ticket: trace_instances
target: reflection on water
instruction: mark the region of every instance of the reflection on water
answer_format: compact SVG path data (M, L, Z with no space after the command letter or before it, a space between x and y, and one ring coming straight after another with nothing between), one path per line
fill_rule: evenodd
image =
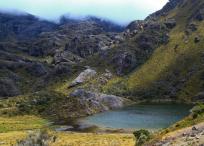
M191 105L171 104L152 104L150 105L147 104L143 105L135 105L117 110L101 113L82 119L82 122L85 123L92 124L101 127L110 128L114 128L119 129L117 128L132 129L143 129L141 128L150 129L158 129L165 128L181 119L189 114L189 110L190 110L192 106Z

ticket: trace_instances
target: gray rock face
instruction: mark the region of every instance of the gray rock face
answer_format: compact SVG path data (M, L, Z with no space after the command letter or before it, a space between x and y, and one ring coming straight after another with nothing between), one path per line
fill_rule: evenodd
M85 70L79 74L79 76L68 86L70 87L77 86L75 85L81 84L89 80L95 76L97 75L95 74L97 74L95 70L89 69L87 69Z
M112 41L113 41L109 36L102 34L98 34L100 35L86 35L75 37L66 44L65 49L66 50L73 53L74 54L79 56L83 58L85 58L94 54L100 51L101 48L104 49L104 47L110 46Z
M176 20L174 19L170 19L166 20L164 24L165 24L167 28L171 29L175 27L176 25Z
M100 93L93 92L84 90L85 89L76 89L76 90L69 95L69 96L73 98L77 98L78 101L81 108L84 109L87 114L92 114L96 112L100 112L112 109L118 108L123 106L125 101L123 98L116 96L112 95L108 95Z
M82 61L82 58L78 57L80 56L75 55L68 51L63 51L65 52L59 52L55 54L54 59L54 63L57 64L62 62L66 62L72 64L77 63Z
M203 21L204 19L204 5L203 8L202 8L196 13L195 18L196 19L200 21Z
M0 20L1 24L0 33L1 31L0 38L2 40L9 40L11 37L12 35L13 39L24 39L28 40L32 38L36 38L41 32L46 32L50 31L55 30L56 26L56 24L46 21L42 21L35 17L35 16L27 14L18 15L6 13L1 12L0 15Z
M167 15L170 11L180 5L184 0L169 0L169 2L160 10L154 13L147 17L147 19L153 19L158 17Z
M15 96L20 94L20 91L17 87L14 81L10 79L0 79L0 98L3 97Z
M194 39L195 44L196 43L200 42L200 37L198 36L197 35Z
M139 21L141 20L137 21L134 21L130 23L127 27L127 29L129 29L131 31L137 30L141 30L143 25L144 25L144 21Z
M56 75L63 74L67 74L71 72L71 68L70 63L64 62L60 63L56 65L55 64L54 71L55 76Z
M133 53L125 52L118 52L113 58L113 60L112 60L115 65L117 66L117 70L116 71L118 75L122 75L126 73L126 71L128 71L134 68L136 64L136 59L134 55L131 54Z
M192 99L195 101L204 102L204 92L200 92Z
M33 63L35 64L31 64L31 65L27 67L27 70L30 74L35 76L38 77L42 76L47 74L47 71L43 64L39 63Z

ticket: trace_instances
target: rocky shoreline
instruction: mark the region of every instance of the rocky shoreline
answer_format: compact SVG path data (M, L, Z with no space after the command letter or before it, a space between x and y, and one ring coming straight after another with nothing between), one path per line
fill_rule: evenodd
M162 140L152 145L156 146L181 146L181 145L185 146L189 145L196 146L204 146L204 124L203 122L194 126L178 130L169 133L162 137ZM149 146L151 145L146 145Z

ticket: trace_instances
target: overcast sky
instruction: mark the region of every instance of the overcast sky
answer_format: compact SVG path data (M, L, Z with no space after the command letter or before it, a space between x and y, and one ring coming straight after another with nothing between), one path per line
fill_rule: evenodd
M60 15L69 13L75 16L79 16L92 15L107 18L116 22L123 24L129 23L131 21L138 19L143 19L151 13L162 8L163 6L168 0L0 0L0 9L3 10L7 10L11 11L15 10L24 11L38 16L43 18L52 20L56 20Z

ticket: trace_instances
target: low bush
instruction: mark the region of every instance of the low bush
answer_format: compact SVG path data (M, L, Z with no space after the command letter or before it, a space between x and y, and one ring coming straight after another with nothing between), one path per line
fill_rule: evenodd
M148 130L142 129L137 131L136 131L133 133L136 138L136 146L141 146L142 145L150 139L150 132Z
M56 139L55 135L54 137L48 134L49 133L45 130L42 131L30 133L26 139L24 140L19 141L17 144L17 146L49 146L49 143L54 142Z

